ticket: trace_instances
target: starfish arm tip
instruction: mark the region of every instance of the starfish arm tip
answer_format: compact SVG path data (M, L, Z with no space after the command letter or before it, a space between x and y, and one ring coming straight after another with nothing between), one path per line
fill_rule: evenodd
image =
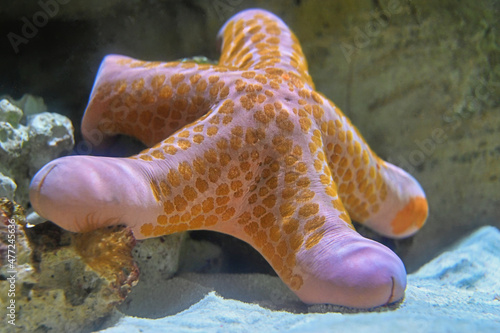
M30 197L33 208L42 216L55 223L64 229L75 232L89 231L103 227L121 224L132 224L141 219L138 215L142 207L155 202L148 188L143 185L141 171L135 164L142 162L127 159L84 156L67 156L53 161L42 168L34 177L30 186ZM148 221L148 212L142 217ZM153 209L145 210L154 213Z
M324 303L335 304L357 308L370 308L390 304L403 298L406 285L406 271L404 265L397 255L386 247L373 241L357 236L353 240L345 244L342 248L332 251L327 261L321 263L305 278L302 288L295 293L306 303ZM322 249L327 252L332 250Z

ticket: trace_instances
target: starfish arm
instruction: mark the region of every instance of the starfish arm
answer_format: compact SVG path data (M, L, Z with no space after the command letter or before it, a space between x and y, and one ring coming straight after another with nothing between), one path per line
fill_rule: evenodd
M257 9L252 9L241 12L232 17L221 29L218 35L218 39L221 47L220 65L245 70L265 70L267 74L276 76L277 81L282 76L291 77L293 82L301 85L305 82L311 87L315 87L308 72L307 63L298 40L293 33L281 19L269 12Z
M269 152L259 149L263 162L253 183L249 184L242 210L235 218L237 224L229 232L223 228L216 230L231 234L249 243L263 255L284 282L306 303L331 303L362 308L367 308L395 302L403 297L406 284L406 274L403 263L395 254L383 245L364 238L356 232L337 192L325 161L321 163L322 169L326 170L325 177L321 177L313 156L309 152L308 141L299 139L291 141L291 133L286 134L271 127L267 132L273 147Z
M238 198L243 196L243 182L248 182L253 171L246 162L237 172L231 165L240 163L231 152L241 146L241 126L227 127L228 118L233 112L230 101L225 101L194 122L186 126L158 144L130 158L106 158L86 156L71 156L55 160L48 164L35 175L30 187L30 198L34 208L41 215L70 231L86 231L112 224L124 224L132 228L136 238L141 239L187 230L209 229L220 221L224 222L232 218L239 206Z
M398 167L380 159L370 148L359 132L334 104L327 100L324 96L320 96L322 108L317 105L311 107L312 113L316 113L316 122L321 131L321 139L316 141L322 147L320 155L326 158L339 192L340 197L352 219L359 222L388 237L399 238L410 236L420 229L426 221L428 213L427 201L424 192L418 182L409 174Z
M30 186L30 200L33 207L39 214L67 230L75 232L86 232L107 226L120 224L133 225L144 220L150 220L159 208L159 204L154 205L155 201L150 189L141 184L148 175L148 168L132 159L88 156L66 156L52 161L39 170L33 179Z
M416 180L410 175L401 169L380 159L369 147L360 134L340 110L320 94L314 92L314 87L308 74L306 62L296 38L287 26L279 18L268 12L260 10L246 10L236 15L225 24L219 33L222 53L219 64L244 70L243 75L246 79L255 78L278 91L279 86L286 84L290 92L298 92L299 99L293 93L286 98L297 103L297 112L302 118L301 126L310 127L310 118L314 121L317 128L321 128L322 135L318 147L323 156L328 156L330 168L334 173L334 178L339 188L339 194L352 218L380 233L393 238L402 238L413 234L424 224L428 213L428 207L424 192ZM286 95L282 89L279 93L283 99ZM243 98L252 99L248 96Z
M296 265L293 270L302 278L297 281L302 282L299 288L294 290L303 302L315 304L322 303L330 303L359 308L371 308L396 302L403 297L406 286L406 271L402 262L395 253L381 244L365 238L350 229L344 230L333 223L312 235L308 239L318 243L312 247L303 246L296 255ZM318 235L322 236L318 242Z
M98 146L109 137L118 134L123 134L135 137L148 146L152 145L164 139L183 126L192 122L207 112L216 100L226 98L230 90L219 78L228 69L216 66L191 62L172 62L168 63L139 61L128 57L116 55L108 55L104 59L98 72L82 122L82 135L93 144Z

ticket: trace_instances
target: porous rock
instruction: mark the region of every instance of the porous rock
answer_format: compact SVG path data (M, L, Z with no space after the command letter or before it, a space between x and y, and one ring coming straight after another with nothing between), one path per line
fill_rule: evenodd
M30 150L29 159L29 173L32 177L42 166L65 153L70 152L74 144L73 133L73 127L71 121L66 117L56 113L45 112L28 116L29 139L28 148Z
M0 173L0 197L4 197L13 198L16 190L17 186L14 181L10 178Z
M115 305L123 301L138 278L138 270L133 260L131 252L136 241L129 230L120 228L100 229L90 233L76 234L69 233L50 223L46 223L27 229L22 207L4 198L0 200L1 226L0 237L1 270L0 287L1 317L6 318L6 305L11 303L10 299L15 299L15 326L12 326L12 332L88 332L98 329L104 320L114 313ZM15 223L16 261L14 265L16 284L15 296L10 298L8 291L10 284L7 278L12 275L7 255L10 242L9 233L6 224L13 219Z
M72 151L74 143L73 134L74 130L71 121L66 117L56 113L45 112L37 113L46 109L42 99L26 94L21 100L11 102L9 99L1 99L0 105L0 195L10 199L14 199L22 205L26 207L28 203L28 188L31 177L44 165L50 161ZM29 115L24 115L22 110L17 105L23 106L29 111Z
M143 313L142 309L151 303L151 294L157 295L159 290L163 290L165 284L178 272L180 252L187 233L183 232L145 240L137 241L137 244L133 251L133 255L138 265L141 276L137 285L133 287L125 302L124 302L117 308L124 313L133 314ZM177 301L172 298L167 299L174 304Z

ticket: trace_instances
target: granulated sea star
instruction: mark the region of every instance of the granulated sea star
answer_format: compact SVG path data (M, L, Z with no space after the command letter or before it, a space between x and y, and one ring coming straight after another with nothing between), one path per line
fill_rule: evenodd
M300 46L295 36L279 18L264 10L246 10L236 15L226 23L219 34L222 54L218 65L174 62L146 62L115 55L107 56L101 65L82 124L83 135L90 141L97 130L107 136L121 133L136 137L151 148L129 158L71 156L55 160L38 172L31 185L31 198L34 208L43 216L68 230L78 232L113 224L124 224L130 227L138 240L188 230L207 229L229 234L248 242L262 254L286 284L306 303L328 303L364 308L387 304L403 298L406 282L406 272L400 259L385 246L362 237L352 227L351 218L386 236L399 238L411 235L423 225L427 216L427 203L424 192L414 178L399 168L382 160L372 152L357 130L333 103L315 90Z

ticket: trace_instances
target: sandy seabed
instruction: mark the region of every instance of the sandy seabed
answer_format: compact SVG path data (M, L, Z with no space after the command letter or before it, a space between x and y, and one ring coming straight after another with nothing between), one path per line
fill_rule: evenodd
M396 308L381 312L339 313L317 313L297 314L285 311L273 311L258 305L221 297L212 291L205 295L201 300L185 310L174 315L156 319L150 319L128 316L121 317L114 326L101 331L107 333L130 332L140 332L144 333L164 331L181 332L313 332L398 332L500 332L500 232L497 228L487 226L479 229L433 260L408 277L408 285L404 301ZM249 279L249 275L242 275L242 282Z

